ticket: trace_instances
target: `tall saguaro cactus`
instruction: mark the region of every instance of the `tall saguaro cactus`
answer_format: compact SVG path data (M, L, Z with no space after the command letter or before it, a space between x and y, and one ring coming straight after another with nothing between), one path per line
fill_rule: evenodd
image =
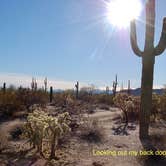
M7 92L6 91L6 83L4 81L3 86L3 93Z
M50 90L50 103L52 103L53 97L53 87L51 85Z
M130 80L128 80L128 89L127 92L129 96L130 94Z
M46 94L47 91L47 76L44 80L44 90Z
M115 98L117 86L118 83L117 80L117 74L115 77L115 81L113 81L113 87L112 92L113 90L113 95Z
M78 94L79 96L78 92L79 94L79 82L77 81L76 85L75 83L76 93L76 99L78 99Z
M106 93L108 96L109 92L109 88L110 87L106 86Z
M160 40L157 46L155 48L154 43L155 22L155 0L147 0L146 5L146 23L145 44L144 51L140 50L137 43L136 26L135 20L132 21L130 27L131 28L130 35L131 45L133 50L135 54L142 58L142 72L141 93L141 100L140 121L140 128L139 130L140 138L145 139L143 138L148 138L149 123L150 119L150 115L152 107L152 98L153 78L154 66L155 60L155 56L159 55L163 53L166 47L166 18L164 18L163 22L163 26L161 35Z

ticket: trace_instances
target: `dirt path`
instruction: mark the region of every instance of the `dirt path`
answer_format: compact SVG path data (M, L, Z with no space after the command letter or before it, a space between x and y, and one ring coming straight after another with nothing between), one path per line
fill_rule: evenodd
M74 145L81 145L79 146L75 146L76 150L79 155L79 160L76 165L87 166L140 166L145 165L150 166L154 166L158 165L162 166L166 165L166 161L157 157L155 161L153 156L148 157L143 155L140 156L140 150L144 149L141 142L139 138L139 127L137 123L129 123L129 127L127 131L129 135L114 135L112 128L120 124L118 116L119 117L123 116L120 110L111 108L110 111L101 110L97 110L94 114L88 115L84 115L92 119L96 119L99 121L99 125L103 127L103 133L105 133L105 138L102 143L96 144L89 144L86 142L79 142ZM159 122L153 123L150 127L150 135L155 136L151 143L156 145L155 147L164 151L166 151L166 135L165 130L166 132L165 122L162 121L162 124L159 120ZM97 155L98 149L101 153L102 150L109 151L110 155ZM150 159L153 158L153 160Z
M121 153L125 153L124 151L129 151L134 150L139 151L142 147L140 140L138 138L138 125L134 124L135 128L134 130L128 130L128 135L121 136L117 135L114 135L113 132L112 127L118 125L114 123L118 122L114 119L116 119L122 115L121 111L116 109L111 109L110 111L98 110L94 114L88 115L86 113L85 117L89 117L91 119L96 119L99 121L99 125L103 127L103 133L105 134L105 138L102 142L98 144L94 144L85 142L86 141L74 140L77 142L73 148L71 145L71 149L74 150L78 154L75 159L77 164L75 165L86 166L94 165L99 166L122 166L120 165L127 166L131 165L136 166L142 165L138 162L138 157L122 154L119 156L115 155L119 152L117 151L122 151ZM101 156L96 155L98 149L100 151L102 150L109 151L113 154Z

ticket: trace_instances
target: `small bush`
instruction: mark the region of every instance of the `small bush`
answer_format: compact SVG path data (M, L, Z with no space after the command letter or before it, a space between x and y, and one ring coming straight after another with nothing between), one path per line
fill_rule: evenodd
M115 106L119 107L123 112L124 113L124 117L126 122L131 121L133 121L134 119L134 121L139 119L140 102L140 99L136 97L132 96L128 96L127 94L123 93L121 94L117 94L115 98L114 99Z
M10 134L12 138L12 140L16 140L20 139L21 134L22 136L23 128L19 126L20 127L17 127L10 131Z
M90 143L97 143L102 142L103 138L104 140L104 135L105 135L103 131L104 131L103 128L100 127L99 124L98 120L94 119L96 120L92 120L88 118L86 119L84 119L84 121L80 129L81 131L81 139L85 140Z
M96 97L96 103L102 104L113 105L114 104L113 99L113 95L103 94L98 94L93 96L95 99Z
M8 140L6 134L5 135L1 129L0 132L4 134L0 134L0 152L6 148L7 148L9 144L8 145Z

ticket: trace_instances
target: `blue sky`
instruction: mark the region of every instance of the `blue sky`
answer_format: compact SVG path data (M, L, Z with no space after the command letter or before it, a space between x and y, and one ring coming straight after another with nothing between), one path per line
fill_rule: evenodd
M1 83L5 81L10 83L19 84L24 84L25 79L26 80L30 81L31 77L33 76L40 80L46 76L47 76L50 81L55 81L53 86L56 88L56 81L61 81L66 82L65 87L69 82L71 88L73 82L74 83L78 80L83 84L93 84L98 87L111 86L116 74L118 74L119 84L120 86L123 81L124 87L127 86L128 79L130 79L133 88L140 86L141 72L141 58L138 58L133 52L130 45L129 34L129 28L120 30L112 26L104 16L106 11L106 8L102 0L0 0L0 79ZM166 83L165 71L166 57L166 52L156 58L154 78L154 86L161 86ZM163 17L166 16L166 0L158 0L156 3L156 20L155 43L156 45L160 37ZM140 47L143 48L144 42L144 23L139 22L137 27L139 43ZM144 13L143 11L140 20L144 20ZM58 84L57 88L65 88ZM141 2L144 4L145 0Z

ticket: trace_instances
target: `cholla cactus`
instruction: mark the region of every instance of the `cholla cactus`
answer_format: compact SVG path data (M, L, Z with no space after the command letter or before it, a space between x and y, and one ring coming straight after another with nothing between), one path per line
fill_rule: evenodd
M25 131L24 133L29 139L30 144L34 146L32 147L37 147L38 151L42 154L43 144L43 139L47 139L50 145L51 152L50 154L50 158L54 158L55 157L55 153L56 147L58 143L59 138L61 138L65 134L70 131L70 126L69 128L70 121L70 117L68 112L61 114L56 117L50 116L46 113L43 111L39 110L35 110L34 112L29 114L27 119L27 123L25 125Z
M163 53L166 47L166 18L164 18L163 23L163 27L159 43L155 48L154 46L154 42L155 22L155 0L147 0L146 3L146 31L145 44L144 51L140 50L137 43L136 26L135 20L134 19L131 23L131 30L130 34L131 44L133 50L135 54L142 58L142 73L141 94L141 101L140 122L140 128L139 135L140 133L140 138L148 138L148 134L150 117L152 105L152 98L153 78L154 66L155 60L155 56L157 56Z

